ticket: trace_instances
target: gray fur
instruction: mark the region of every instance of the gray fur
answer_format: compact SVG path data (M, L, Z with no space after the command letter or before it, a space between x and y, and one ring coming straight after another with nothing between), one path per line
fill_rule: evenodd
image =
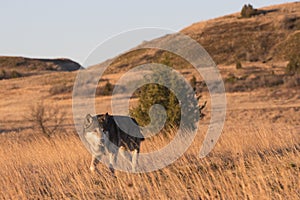
M131 163L132 171L135 171L137 164L138 159L138 155L140 151L140 144L144 139L141 133L137 123L135 119L125 116L112 116L107 113L105 114L100 114L95 116L87 115L84 121L84 136L87 141L91 147L91 151L93 155L91 165L90 167L91 171L94 171L98 162L96 158L100 159L103 154L109 153L109 167L112 172L114 172L113 166L115 162L116 163L119 152L120 155ZM104 144L96 140L100 140L101 138L105 138Z

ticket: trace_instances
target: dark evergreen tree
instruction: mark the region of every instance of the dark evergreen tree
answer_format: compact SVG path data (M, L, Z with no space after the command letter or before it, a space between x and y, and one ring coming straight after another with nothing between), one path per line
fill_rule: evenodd
M158 104L164 107L166 112L166 120L164 128L167 129L177 127L181 124L181 117L184 118L182 125L184 129L191 129L195 128L195 124L200 118L203 107L199 107L193 88L185 81L179 77L177 73L172 71L168 68L163 68L165 69L155 70L151 77L151 84L146 84L141 88L138 95L139 101L137 107L131 110L131 116L137 119L138 123L143 126L144 126L150 123L150 119L149 112L152 105ZM152 122L155 127L158 124L162 121L164 116L163 112L155 110L153 114L154 114L155 118Z

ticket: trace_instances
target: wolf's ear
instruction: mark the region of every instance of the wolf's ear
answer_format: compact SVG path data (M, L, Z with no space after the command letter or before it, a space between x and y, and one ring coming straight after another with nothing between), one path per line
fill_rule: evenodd
M97 116L99 122L104 122L105 118L105 115L101 115Z
M107 112L105 115L105 122L107 123L108 122L109 114Z
M84 121L84 127L86 128L90 126L92 124L93 120L92 116L89 114L87 114Z

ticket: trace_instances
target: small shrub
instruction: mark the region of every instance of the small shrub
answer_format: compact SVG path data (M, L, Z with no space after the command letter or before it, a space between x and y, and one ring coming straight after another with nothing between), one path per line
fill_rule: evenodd
M49 90L49 92L51 95L55 95L67 93L71 93L73 88L73 86L72 85L68 86L67 86L64 84L60 84L52 86Z
M242 9L241 12L241 17L244 18L249 18L251 17L259 14L259 12L256 8L255 10L251 4L246 5L248 4L245 4Z
M298 16L286 16L282 19L281 24L281 28L288 30L296 30L294 29L299 30L300 28L300 21Z
M36 104L29 107L29 111L26 117L25 115L25 118L31 122L32 128L48 138L49 138L59 131L63 130L62 125L64 121L65 117L65 111L60 109L57 105L51 105L45 106L44 102L42 101Z
M22 74L19 72L15 70L7 72L6 70L2 69L2 70L0 74L0 80L5 79L17 78L22 77Z
M22 77L21 73L17 72L18 71L13 70L10 75L11 78L17 78Z
M0 80L5 79L6 75L6 72L3 68L0 74Z
M103 89L103 93L104 95L108 95L112 93L114 87L113 86L108 80Z
M297 164L295 163L290 163L290 167L295 168L297 167Z
M287 74L299 74L300 72L300 55L296 56L292 56L287 66L286 71Z
M98 87L96 93L98 95L102 95L107 96L112 95L113 89L114 89L114 85L112 84L108 81L107 81L105 85L102 87Z
M238 79L234 74L229 74L227 78L225 79L225 83L228 82L226 83L231 83L231 84L236 82Z
M261 80L262 84L261 82L262 87L275 87L283 84L284 82L283 77L279 75L264 75L266 76L262 76Z
M240 61L236 61L236 69L242 69L242 65Z
M290 88L295 87L299 87L300 85L300 74L295 74L293 75L284 77L284 83L285 87Z

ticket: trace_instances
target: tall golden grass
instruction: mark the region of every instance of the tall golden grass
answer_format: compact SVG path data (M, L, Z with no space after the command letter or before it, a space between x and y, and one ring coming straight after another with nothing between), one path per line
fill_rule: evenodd
M300 199L300 135L291 127L279 127L273 126L267 127L263 124L255 124L250 127L236 128L225 128L221 137L213 151L202 160L198 157L203 135L197 135L192 145L182 157L168 167L154 172L135 174L117 171L115 177L111 175L107 167L101 164L97 166L101 174L93 174L89 171L90 155L76 134L70 134L63 136L58 136L48 139L30 132L13 133L0 135L0 189L0 199L117 199ZM163 146L165 142L160 138L156 140L146 140L142 145L142 150L153 149L154 145Z

